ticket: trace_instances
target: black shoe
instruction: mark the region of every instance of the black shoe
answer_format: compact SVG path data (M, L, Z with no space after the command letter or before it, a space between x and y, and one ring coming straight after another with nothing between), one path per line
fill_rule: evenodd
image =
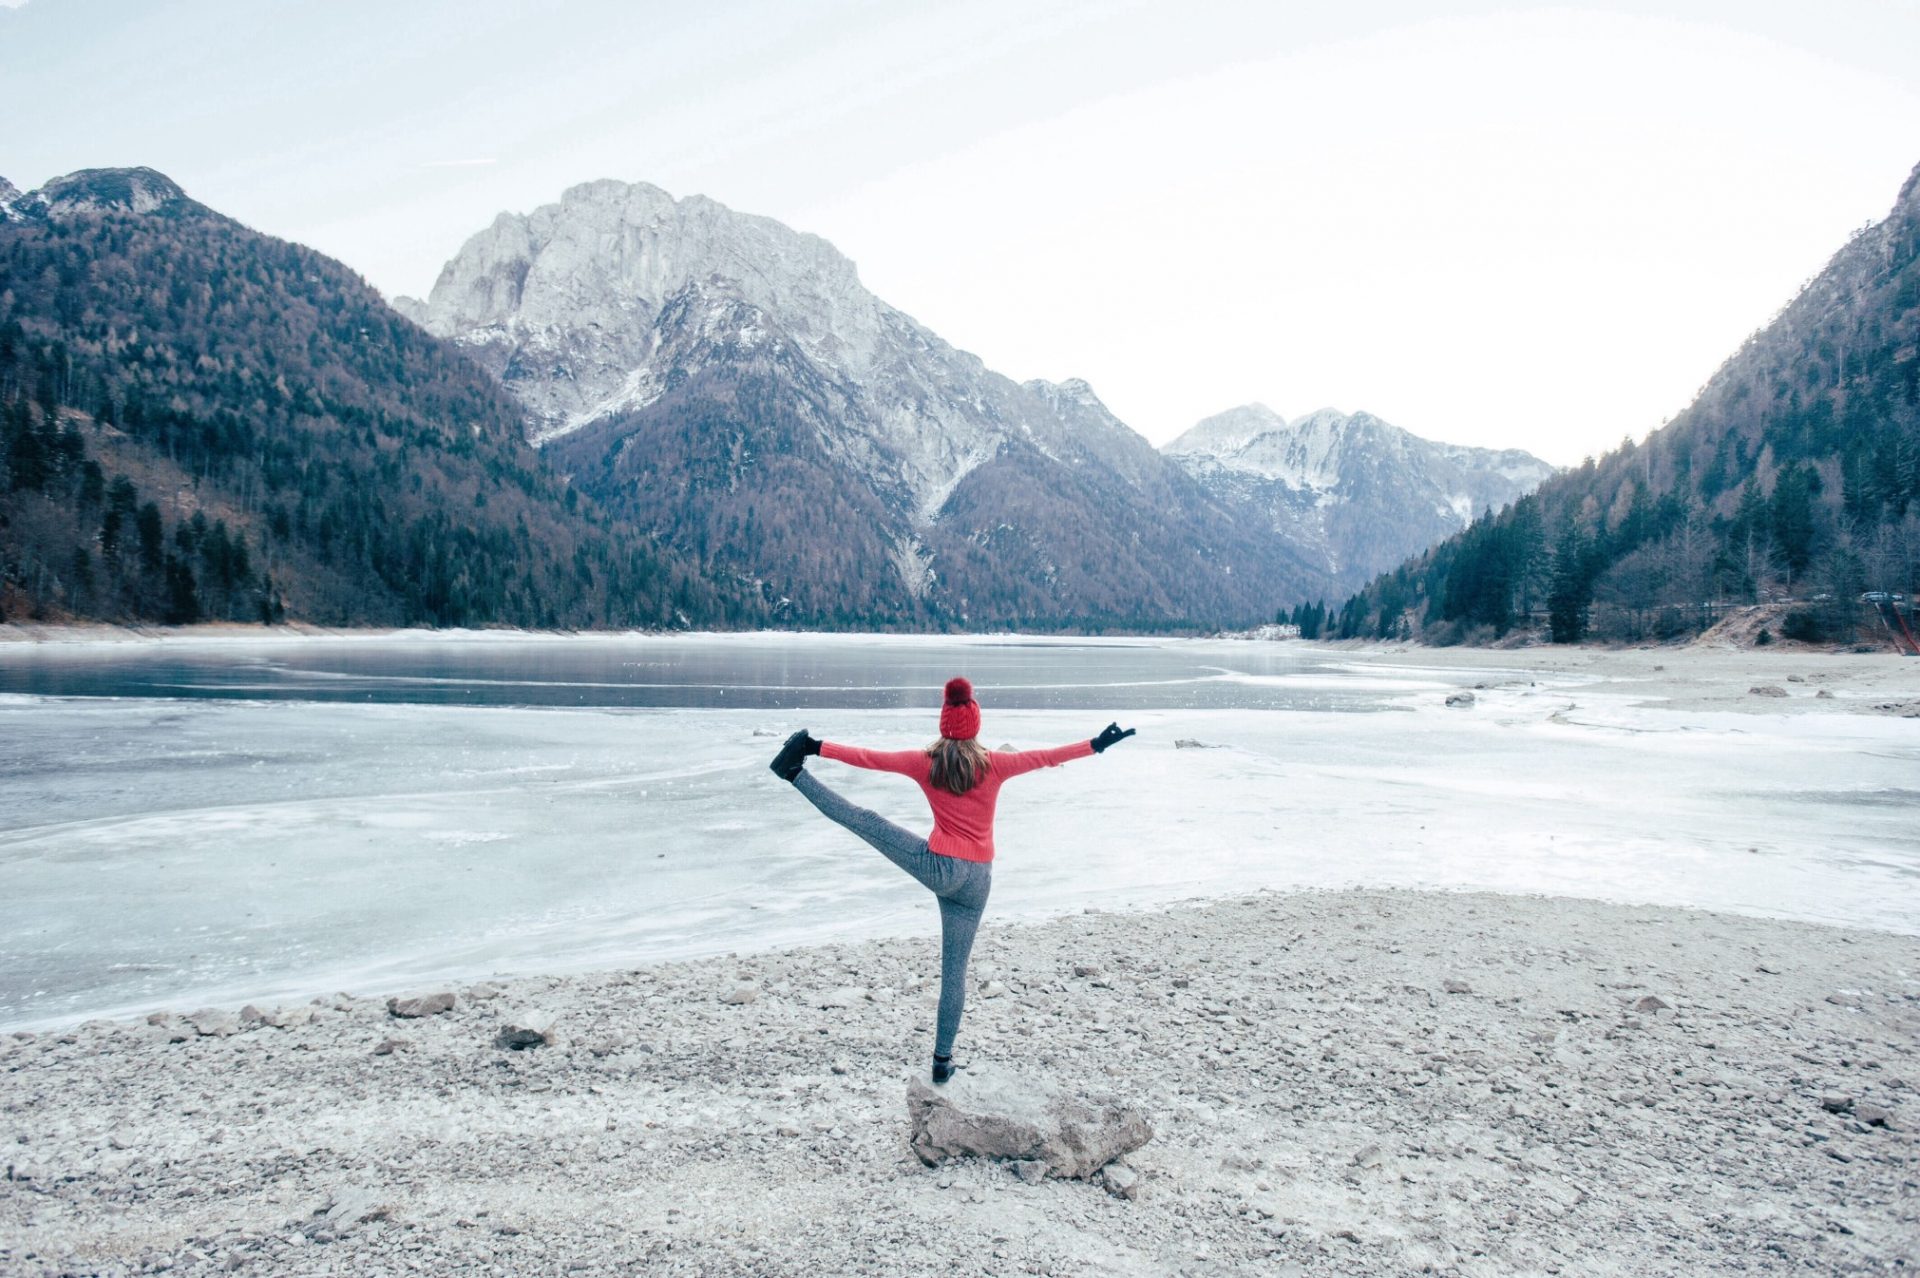
M770 764L771 770L784 781L792 782L802 771L805 758L810 755L817 755L820 750L820 742L812 738L804 728L791 735Z
M951 1078L955 1071L955 1067L950 1056L943 1057L937 1054L933 1056L932 1071L932 1082L937 1085L944 1084Z

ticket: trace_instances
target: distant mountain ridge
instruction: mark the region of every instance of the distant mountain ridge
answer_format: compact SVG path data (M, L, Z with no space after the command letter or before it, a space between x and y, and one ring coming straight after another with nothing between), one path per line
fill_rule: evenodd
M1428 441L1365 412L1346 414L1328 407L1291 421L1258 403L1237 407L1203 420L1162 448L1217 497L1259 509L1286 539L1321 554L1328 577L1347 590L1463 528L1484 511L1502 509L1554 474L1554 467L1521 450L1493 450Z
M529 215L501 215L448 263L428 300L386 304L351 271L311 250L258 234L192 200L163 173L137 168L79 171L24 193L0 178L0 612L176 620L291 616L340 624L801 624L845 628L1211 629L1267 619L1287 603L1328 597L1377 539L1406 535L1400 525L1499 495L1462 477L1476 452L1425 443L1363 414L1213 419L1164 453L1119 421L1084 380L1011 382L865 290L852 263L825 241L696 196L680 201L646 184L590 182Z
M851 262L823 240L694 196L680 201L649 185L601 181L570 188L556 205L495 219L446 265L427 301L399 303L431 331L459 343L525 405L529 433L580 488L711 567L746 579L791 617L838 625L859 617L899 625L1208 626L1266 618L1280 601L1325 593L1330 580L1254 511L1216 498L1109 413L1083 382L1015 384L866 291Z

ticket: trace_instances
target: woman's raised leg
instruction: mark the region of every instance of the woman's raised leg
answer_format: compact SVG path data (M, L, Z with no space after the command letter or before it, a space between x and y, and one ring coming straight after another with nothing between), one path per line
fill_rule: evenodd
M925 886L937 892L946 876L940 863L946 860L928 850L926 840L887 820L871 810L852 803L803 770L793 781L794 785L822 814L861 838Z
M792 783L821 813L865 841L936 894L942 922L941 983L936 1027L935 1056L949 1058L964 1011L968 962L991 886L991 864L947 857L931 852L924 839L843 797L803 770Z

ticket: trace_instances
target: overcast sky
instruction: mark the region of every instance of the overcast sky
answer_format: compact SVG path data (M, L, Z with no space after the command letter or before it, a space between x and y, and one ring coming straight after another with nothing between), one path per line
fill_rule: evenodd
M1530 4L1059 3L1049 0L642 3L637 0L260 3L256 0L0 0L0 173L24 188L79 167L150 164L222 212L338 256L388 293L424 294L447 257L500 210L535 208L578 181L611 176L696 193L824 235L855 260L876 293L1013 378L1085 376L1119 416L1159 443L1211 412L1256 399L1291 418L1321 406L1366 410L1434 439L1528 449L1563 465L1658 426L1862 224L1882 216L1920 153L1920 4L1905 0Z

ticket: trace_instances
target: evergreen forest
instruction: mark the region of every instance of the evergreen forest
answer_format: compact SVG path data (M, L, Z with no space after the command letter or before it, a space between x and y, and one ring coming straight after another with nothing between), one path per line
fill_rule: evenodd
M176 195L138 213L125 203L125 171L99 171L65 180L105 184L81 209L0 220L0 620L83 618L174 623L213 620L393 625L648 626L747 620L752 610L724 586L687 571L645 537L621 527L551 474L522 438L518 406L467 360L390 309L357 275L315 251L256 233L184 197L157 173L129 172Z
M1303 604L1279 614L1309 637L1417 638L1430 643L1490 642L1520 627L1539 630L1555 641L1660 639L1704 630L1736 604L1780 603L1784 637L1842 643L1876 621L1861 599L1875 592L1912 599L1920 585L1920 169L1914 170L1888 219L1859 231L1818 276L1717 371L1690 407L1662 429L1549 480L1536 491L1377 579L1340 605Z

